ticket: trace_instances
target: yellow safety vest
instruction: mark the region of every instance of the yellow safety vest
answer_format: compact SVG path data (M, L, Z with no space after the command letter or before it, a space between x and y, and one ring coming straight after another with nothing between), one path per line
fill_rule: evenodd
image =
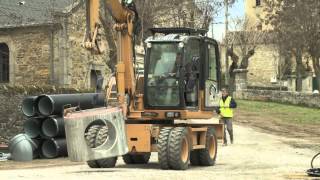
M227 117L232 118L233 116L233 110L229 107L230 105L231 99L232 99L229 95L225 101L224 103L222 98L221 97L220 104L220 113L222 117Z

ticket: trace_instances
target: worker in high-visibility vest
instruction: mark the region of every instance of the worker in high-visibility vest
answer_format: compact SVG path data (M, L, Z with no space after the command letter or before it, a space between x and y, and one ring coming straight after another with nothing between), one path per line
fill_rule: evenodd
M228 131L230 138L231 144L233 144L233 139L234 141L233 134L232 120L233 116L233 109L237 107L237 105L235 101L229 94L226 88L223 88L222 91L222 96L219 103L219 107L216 110L216 111L220 116L220 123L223 123L225 128L224 133L224 145L227 145L226 129Z

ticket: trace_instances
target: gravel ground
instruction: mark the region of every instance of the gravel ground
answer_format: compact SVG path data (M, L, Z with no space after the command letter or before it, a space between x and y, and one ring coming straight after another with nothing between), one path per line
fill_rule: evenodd
M235 144L226 146L219 145L218 150L218 158L215 166L207 167L197 167L191 166L189 170L185 171L164 170L160 170L157 161L157 153L152 154L151 161L148 165L125 165L120 157L116 168L106 169L91 169L86 165L79 163L71 163L66 159L44 160L38 160L28 163L21 163L9 161L7 162L0 162L0 179L8 180L23 179L30 179L34 180L41 179L65 179L69 180L94 179L145 179L171 179L169 180L179 179L251 179L308 179L304 172L310 167L310 161L312 157L316 152L308 148L293 146L287 142L300 142L305 145L306 140L295 138L289 138L268 133L240 125L235 125Z

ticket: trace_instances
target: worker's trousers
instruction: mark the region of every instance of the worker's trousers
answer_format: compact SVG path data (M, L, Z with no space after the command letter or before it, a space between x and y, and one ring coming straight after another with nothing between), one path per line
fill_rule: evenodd
M233 129L232 122L232 118L231 118L224 117L220 119L220 123L223 123L224 125L224 142L226 145L227 141L227 139L226 132L227 130L230 137L231 143L233 143Z

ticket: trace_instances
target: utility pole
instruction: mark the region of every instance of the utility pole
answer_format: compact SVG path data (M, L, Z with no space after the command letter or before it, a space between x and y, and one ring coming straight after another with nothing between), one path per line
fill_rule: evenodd
M212 32L212 38L214 38L214 29L213 28L214 24L212 19L211 26L211 31L212 29L211 34Z
M225 70L225 81L226 85L229 85L229 65L227 49L228 49L228 38L227 40L228 26L229 23L228 18L229 14L229 10L228 5L229 7L229 3L228 1L230 0L224 0L225 8L225 67L226 65Z

